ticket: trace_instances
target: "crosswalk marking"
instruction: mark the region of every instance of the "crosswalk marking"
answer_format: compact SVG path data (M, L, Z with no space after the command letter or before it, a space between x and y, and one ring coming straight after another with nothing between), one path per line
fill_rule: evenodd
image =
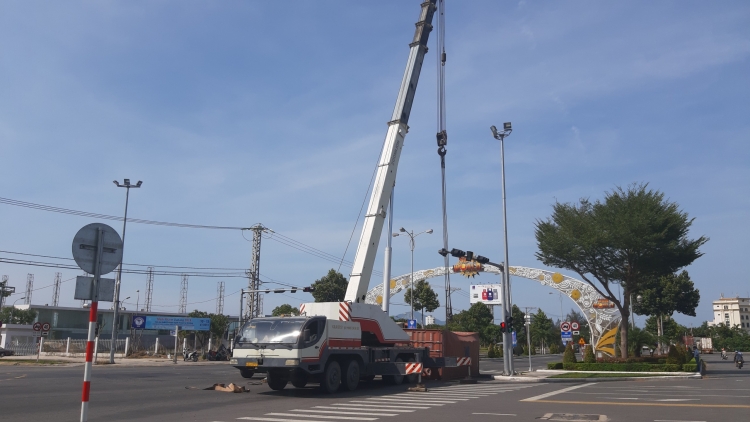
M404 406L389 406L384 404L368 401L353 400L349 402L355 404L333 404L339 406L352 406L365 407L363 406L372 407L384 408L388 411L409 412L413 412L413 410L404 409ZM409 405L409 409L416 409L421 410L426 409L430 409L429 405ZM439 405L442 406L442 404Z
M373 401L378 401L395 402L407 404L412 403L423 403L426 405L435 405L454 404L457 402L453 401L444 401L432 400L428 402L425 402L421 400L415 399L402 399L397 397L385 398L389 396L386 396L382 398L368 398L368 400Z
M410 406L407 410L402 406L384 406L380 404L362 404L354 403L350 404L346 403L334 403L329 406L315 406L316 409L342 409L365 410L374 410L381 409L385 410L389 412L400 412L398 413L407 412L405 413L413 412L418 409L429 409L429 407L418 407ZM375 407L378 409L368 409L368 407Z
M443 394L439 394L437 398L444 398L452 400L461 401L467 401L471 399L471 398L452 396L454 397L447 397ZM419 396L415 394L407 393L399 393L401 394L396 394L391 396L400 397L408 397L410 398L406 400L408 400L412 398L418 398ZM435 398L425 393L422 397L425 397L431 400ZM474 398L479 398L477 397L471 397Z
M488 397L496 393L489 394L491 393L478 394L460 393L432 392L428 391L429 392L412 392L402 393L402 395L421 396L438 396L452 398L454 397L459 398L475 398Z
M355 410L365 412L373 412L377 410L375 409L358 408L352 407L346 407L324 406L314 406L315 409L343 410ZM408 410L399 410L387 409L386 412L405 412ZM384 414L380 413L381 415L388 416L394 416L398 413L392 414L394 415L388 414ZM359 414L364 414L360 412ZM378 413L372 414L374 415Z
M308 419L284 419L276 418L256 417L241 417L236 419L247 420L261 421L274 422L312 422ZM317 421L320 422L322 421Z
M369 413L363 413L363 411L359 409L353 408L345 408L346 411L330 410L301 409L294 409L288 411L295 412L308 412L321 413L343 415L355 415L378 416L392 416L397 415L397 413L391 414L392 410L385 410L385 412L380 412L375 409L363 409Z
M378 418L357 417L353 417L325 415L294 414L282 413L267 413L266 416L276 416L297 417L301 417L303 418L308 417L329 419L344 420L376 421Z

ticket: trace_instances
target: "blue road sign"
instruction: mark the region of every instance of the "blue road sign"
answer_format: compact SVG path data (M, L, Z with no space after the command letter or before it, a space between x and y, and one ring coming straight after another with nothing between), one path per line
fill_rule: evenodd
M513 331L512 334L512 341L513 347L516 347L517 345L517 336L515 331Z
M412 319L413 320L408 320L407 327L409 329L417 329L417 321Z
M161 329L165 330L170 329L174 330L175 326L179 326L181 330L188 331L210 331L210 318L173 317L157 316L147 316L137 315L132 317L132 328L139 329L157 330Z
M570 331L562 331L561 334L562 342L567 344L567 342L572 342L573 340L572 332Z

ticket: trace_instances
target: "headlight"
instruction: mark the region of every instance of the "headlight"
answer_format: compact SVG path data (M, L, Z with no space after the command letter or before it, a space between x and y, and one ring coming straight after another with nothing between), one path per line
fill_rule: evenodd
M238 364L238 363L237 359L230 359L230 364Z
M288 366L295 366L299 364L299 359L288 359L285 361L285 365Z

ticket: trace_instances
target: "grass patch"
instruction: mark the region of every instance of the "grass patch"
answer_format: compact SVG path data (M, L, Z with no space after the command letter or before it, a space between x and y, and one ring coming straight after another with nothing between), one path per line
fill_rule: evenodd
M605 373L576 372L568 373L553 375L548 378L608 378L631 377L648 377L659 376L655 375L646 373L633 374Z
M56 360L45 359L41 359L37 362L36 360L24 359L14 359L5 357L5 358L0 359L0 365L28 366L43 365L53 365L68 364L72 362Z

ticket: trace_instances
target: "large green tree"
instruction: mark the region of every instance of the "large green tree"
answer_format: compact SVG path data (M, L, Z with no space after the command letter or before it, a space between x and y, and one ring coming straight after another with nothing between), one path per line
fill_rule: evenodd
M295 316L300 314L299 309L293 307L289 304L283 304L279 306L278 306L272 310L272 316L291 315L295 315Z
M0 312L0 319L3 323L18 324L23 324L25 325L33 323L37 316L37 311L30 309L18 309L11 306L3 308Z
M482 345L487 345L497 340L499 329L493 323L493 316L487 305L480 303L476 303L467 310L464 310L454 315L451 321L447 323L447 328L452 331L478 332Z
M693 222L686 212L680 210L678 204L667 200L661 192L649 189L647 184L634 184L625 189L618 187L606 193L604 199L592 202L582 198L578 204L554 203L552 216L546 220L537 220L535 234L538 245L537 258L545 265L573 270L602 296L612 302L622 315L620 326L621 341L620 348L623 357L627 357L627 334L631 294L637 294L648 280L677 272L702 255L699 249L708 240L705 236L690 240L687 233ZM622 288L622 300L619 295L616 286Z
M530 326L531 341L533 345L538 345L541 347L559 342L559 331L555 331L556 327L551 319L547 317L543 310L539 309L536 314L532 314L532 320Z
M312 294L316 302L340 302L344 300L345 295L348 283L344 275L331 268L327 274L314 282L312 286L314 290Z
M422 316L422 324L424 327L424 311L432 312L440 306L437 293L432 288L428 282L424 280L420 280L416 284L413 291L408 287L405 293L404 300L407 304L413 305L414 309L420 309Z

